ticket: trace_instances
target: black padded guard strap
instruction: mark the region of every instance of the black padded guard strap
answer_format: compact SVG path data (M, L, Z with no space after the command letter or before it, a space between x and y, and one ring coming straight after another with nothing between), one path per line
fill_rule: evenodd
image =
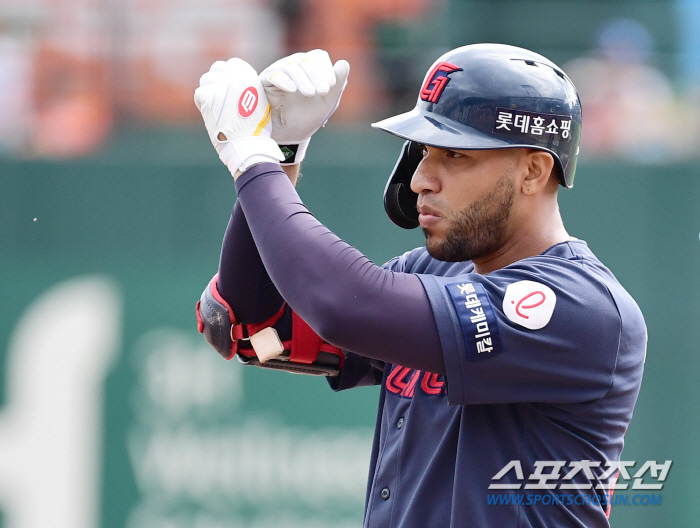
M257 358L245 356L240 354L235 355L240 363L247 366L253 366L275 370L280 370L292 373L308 375L327 376L337 376L340 372L340 361L338 357L333 354L319 352L318 359L312 364L304 364L291 362L283 359L271 359L262 364Z
M411 180L423 157L421 145L411 141L405 141L401 153L394 168L385 188L384 197L384 205L386 213L395 224L405 229L411 229L419 227L418 214L416 207L418 195L410 189Z

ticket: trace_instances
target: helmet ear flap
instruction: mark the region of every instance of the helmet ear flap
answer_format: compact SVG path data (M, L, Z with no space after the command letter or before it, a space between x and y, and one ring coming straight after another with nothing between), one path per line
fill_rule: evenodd
M394 168L385 188L384 195L384 208L391 221L400 227L406 229L413 229L419 226L418 213L416 208L418 196L410 187L412 178L423 157L422 145L412 141L405 141L401 153Z

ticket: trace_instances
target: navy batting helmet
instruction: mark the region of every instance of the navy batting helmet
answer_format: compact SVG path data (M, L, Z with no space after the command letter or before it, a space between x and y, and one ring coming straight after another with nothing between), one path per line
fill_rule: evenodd
M441 57L432 65L424 80L416 106L412 111L380 121L371 125L408 140L385 189L385 208L391 220L403 228L419 227L416 206L417 195L410 190L411 178L422 158L419 145L453 149L493 149L525 147L547 151L553 156L560 183L568 189L573 186L581 127L581 106L578 94L572 82L560 68L543 56L522 48L498 44L475 44L454 49Z

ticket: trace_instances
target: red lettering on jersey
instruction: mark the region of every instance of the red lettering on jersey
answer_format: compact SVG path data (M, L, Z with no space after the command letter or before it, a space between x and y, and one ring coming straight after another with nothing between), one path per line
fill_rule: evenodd
M402 392L402 396L409 398L412 398L414 394L416 384L420 376L421 372L420 370L416 370L408 383L406 387Z
M393 393L397 394L401 393L405 390L407 383L403 381L406 376L411 370L410 368L403 367L399 365L395 365L386 382L387 389Z
M441 393L444 386L444 381L438 381L438 374L426 372L421 382L421 387L426 394L433 395L437 395Z
M440 62L430 71L421 90L420 95L421 100L433 103L437 103L444 89L450 81L449 74L458 71L462 71L462 68L447 62Z
M438 395L442 393L446 382L440 380L438 374L430 373L412 369L395 364L387 378L386 385L387 390L402 397L410 399L414 396L416 387L420 383L421 390L428 395Z

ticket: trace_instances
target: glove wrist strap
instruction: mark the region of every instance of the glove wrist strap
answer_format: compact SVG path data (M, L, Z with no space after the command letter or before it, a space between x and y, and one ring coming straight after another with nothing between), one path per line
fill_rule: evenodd
M303 160L310 141L310 137L300 142L288 142L280 143L279 147L285 157L284 161L280 162L282 166L291 166L300 164Z
M245 171L253 165L264 162L278 163L285 159L275 141L268 137L255 136L228 142L219 152L219 156L222 161L228 168L232 175L235 175L238 170Z

